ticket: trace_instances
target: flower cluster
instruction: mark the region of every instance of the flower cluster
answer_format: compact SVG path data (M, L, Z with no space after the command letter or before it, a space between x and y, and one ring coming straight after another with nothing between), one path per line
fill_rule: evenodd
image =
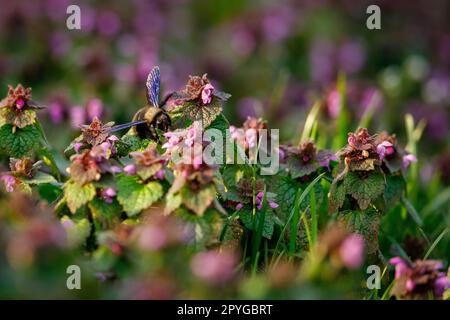
M12 124L14 131L16 127L23 128L34 123L36 118L34 110L40 108L32 99L31 88L25 88L20 84L15 87L15 90L12 86L8 86L8 92L7 97L0 101L0 123Z
M433 260L417 260L411 263L399 257L395 257L390 260L390 264L395 265L395 284L391 292L391 294L403 299L413 299L428 298L430 294L434 294L437 297L442 297L445 290L450 289L450 279L446 272L438 271L444 267L441 261Z
M330 162L336 162L338 159L334 153L328 150L321 150L317 151L315 144L312 141L308 140L295 147L289 146L282 146L281 149L288 167L290 173L293 178L300 178L307 180L311 174L315 173L318 169L323 168L330 170Z

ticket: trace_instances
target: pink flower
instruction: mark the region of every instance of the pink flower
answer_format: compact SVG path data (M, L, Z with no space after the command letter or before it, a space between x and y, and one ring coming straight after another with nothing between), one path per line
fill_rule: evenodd
M189 128L188 127L185 140L185 144L190 147L192 147L194 144L195 140L197 136L196 128L193 126Z
M17 99L16 103L16 107L19 111L20 110L24 107L25 103L25 102L23 98L18 98L20 99Z
M151 224L144 227L140 235L139 240L139 244L143 249L151 251L156 251L166 246L169 242L169 238L166 230L162 228L158 225Z
M117 174L122 172L122 169L118 166L111 166L110 168L110 172L114 174Z
M339 93L338 90L334 90L328 95L327 100L328 112L331 117L333 118L337 118L339 114L341 106L341 98Z
M113 201L113 199L116 195L116 191L112 188L107 188L102 190L101 195L105 202L109 204L111 204Z
M88 102L86 107L88 119L91 121L96 117L100 119L103 113L103 105L101 100L97 98L94 99L92 99Z
M258 193L255 198L256 205L258 210L261 210L263 206L263 202L264 194L262 191ZM278 208L279 205L275 202L271 200L267 200L267 201L269 205L272 209Z
M240 211L238 210L242 209L243 205L242 203L238 203L235 208L236 211Z
M13 176L9 174L2 174L0 177L0 179L4 182L5 186L7 192L13 192L15 187L18 183L17 179Z
M70 109L70 118L72 127L77 129L82 125L85 123L86 115L85 109L83 107L79 106L75 106Z
M442 273L439 278L436 279L434 283L435 292L436 296L442 296L444 292L448 289L450 289L450 280L446 274L444 273Z
M210 104L212 100L212 96L214 89L214 88L211 84L207 84L203 89L201 95L203 104L208 105L206 104Z
M389 263L395 266L395 278L397 279L408 274L409 272L409 268L405 261L399 257L394 257L389 260Z
M356 234L352 234L346 238L341 245L339 251L342 261L345 266L350 269L355 269L361 266L364 260L364 248L365 244L364 240L361 235Z
M234 269L236 266L237 259L233 254L227 251L220 253L213 251L203 252L196 254L191 261L191 269L194 275L204 280L211 282L215 284L223 284L231 280L234 274Z
M125 166L123 170L126 175L135 175L136 173L136 169L135 165L129 165Z
M378 145L377 148L377 152L379 156L380 160L382 160L384 159L386 155L391 155L393 154L395 150L393 144L388 141L384 141Z
M83 145L81 142L78 142L74 144L74 149L76 153L78 153Z
M409 167L410 163L415 163L417 162L417 158L413 154L409 154L404 156L403 157L402 161L403 159L402 166L405 170L406 169Z
M156 178L160 180L163 180L164 178L164 170L162 169L158 171L155 175Z

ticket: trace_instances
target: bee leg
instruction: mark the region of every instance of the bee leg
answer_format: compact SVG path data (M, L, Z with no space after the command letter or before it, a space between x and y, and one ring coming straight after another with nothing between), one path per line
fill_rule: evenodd
M153 140L158 143L159 143L159 138L156 130L154 126L149 126L149 130L152 141Z

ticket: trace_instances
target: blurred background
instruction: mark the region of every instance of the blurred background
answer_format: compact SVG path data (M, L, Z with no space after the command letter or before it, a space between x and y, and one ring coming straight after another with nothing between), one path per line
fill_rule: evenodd
M59 161L64 160L62 151L79 132L79 127L98 115L104 121L127 122L145 102L145 79L152 66L160 65L163 94L182 88L189 75L207 74L217 88L233 95L225 105L225 114L232 124L239 126L249 116L265 117L272 128L279 128L283 141L297 143L308 111L316 101L320 102L318 137L329 137L322 145L336 150L339 146L331 145L341 111L337 86L338 75L346 75L346 105L352 129L356 129L364 114L374 113L369 124L371 133L386 130L397 135L401 145L406 145L405 115L411 113L416 123L424 118L426 127L418 148L420 182L425 186L420 195L427 194L432 198L441 185L448 186L450 182L450 2L444 0L365 1L365 0L110 0L110 1L39 0L40 1L0 0L0 96L6 96L8 84L32 87L34 100L47 107L39 115ZM26 220L35 213L10 221L0 221L0 230L16 241L8 252L20 264L22 261L17 256L31 264L33 254L28 248L41 245L35 240L43 238L42 243L59 243L60 226L53 231L53 226L36 218L36 222L27 227ZM42 268L34 271L47 277L60 276L64 280L45 279L35 291L28 291L29 279L25 277L21 281L24 283L14 283L12 273L5 273L0 278L6 285L0 289L0 297L7 295L11 286L28 288L15 294L22 297L35 297L42 294L50 283L65 281L65 274L47 272L55 262L46 254ZM380 5L382 30L367 30L366 20L370 16L365 11L370 4ZM81 8L81 30L67 30L68 5L75 4ZM247 288L242 297L259 298L265 294L261 288L267 282L263 278L243 286ZM19 197L2 207L7 214L17 204L32 206ZM385 232L395 236L402 223L386 223ZM439 231L443 218L436 214L428 231ZM63 249L58 259L58 268L71 259ZM162 288L170 287L164 281L157 282L154 292L165 292ZM414 203L419 209L425 205L423 198ZM213 297L209 291L196 296ZM139 286L140 280L129 284L130 287ZM169 254L170 259L174 259L182 254ZM13 230L8 223L20 226ZM91 288L95 297L98 287ZM144 297L155 298L145 291ZM303 291L294 293L298 299ZM350 295L355 290L345 288ZM19 237L14 232L26 235Z
M48 137L57 150L62 150L77 133L76 129L96 115L105 120L128 122L136 110L145 104L144 79L153 65L161 66L163 91L167 93L181 88L189 75L207 73L217 87L232 94L225 111L231 123L239 125L248 116L261 116L269 120L272 128L282 128L281 135L284 140L297 140L305 115L316 100L322 101L322 132L332 134L335 117L339 114L339 98L335 92L338 72L345 74L347 81L347 105L352 123L356 125L370 103L375 109L371 131L383 129L396 132L401 141L404 136L404 115L411 112L416 120L426 119L427 125L421 149L428 157L427 167L421 170L423 178L431 177L436 166L440 167L444 178L448 181L450 174L448 138L449 131L450 79L450 4L445 0L417 1L284 0L280 1L254 0L225 0L207 1L175 0L87 1L51 0L30 1L2 0L0 15L0 87L6 96L7 85L20 83L33 88L34 99L48 108L40 117L45 119L45 127L54 131ZM367 8L372 3L381 7L381 30L370 30L366 28ZM81 10L81 30L67 30L67 6L77 4Z

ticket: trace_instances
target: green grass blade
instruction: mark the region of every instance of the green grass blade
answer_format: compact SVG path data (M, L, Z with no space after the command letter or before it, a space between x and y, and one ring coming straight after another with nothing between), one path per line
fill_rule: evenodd
M437 210L447 203L450 202L450 187L447 187L447 188L443 190L436 196L433 199L430 203L423 208L422 213L423 216L426 216L433 212Z
M306 118L305 123L301 137L300 142L301 143L305 141L311 137L313 130L314 126L316 126L316 121L318 113L320 109L320 103L316 102L311 109Z
M291 221L295 213L295 207L299 208L301 206L300 205L307 195L318 181L325 175L325 172L324 172L314 179L305 189L301 194L299 198L296 197L294 207L291 212L281 232L275 247L274 252L275 254L283 238L286 231L287 227Z
M426 253L424 257L424 260L427 259L438 244L444 237L450 229L449 227L446 227L439 235L432 244Z

